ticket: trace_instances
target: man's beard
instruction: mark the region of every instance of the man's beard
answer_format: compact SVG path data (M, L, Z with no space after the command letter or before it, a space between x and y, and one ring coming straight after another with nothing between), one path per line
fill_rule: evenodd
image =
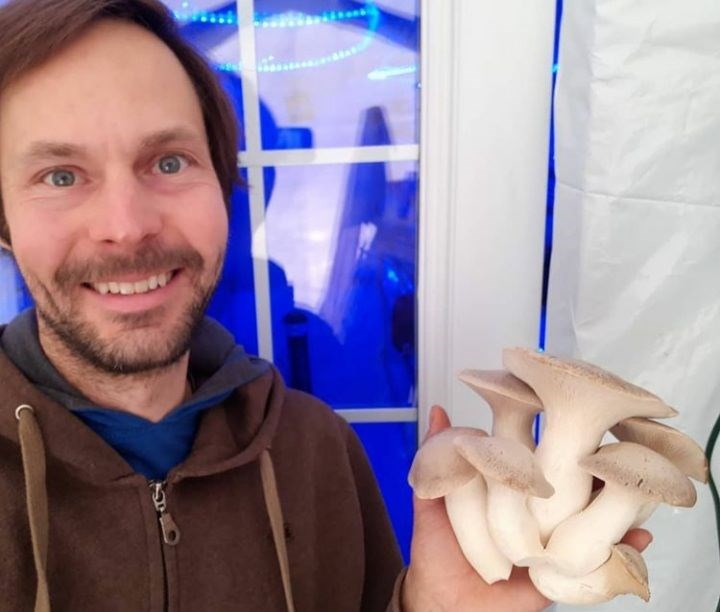
M38 283L33 287L28 284L35 299L37 313L50 332L59 340L75 359L80 359L101 372L117 376L155 372L176 363L188 350L193 332L201 320L218 282L225 252L220 252L211 270L206 271L205 263L199 253L190 247L163 250L154 245L141 248L131 256L113 256L94 261L90 264L64 264L54 275L55 293ZM81 284L97 282L126 274L152 274L164 270L179 270L186 275L193 292L191 300L166 332L159 338L152 328L165 320L164 307L137 313L116 313L111 320L120 329L114 338L103 338L97 324L82 318L82 311L72 304L62 307L52 295L70 295Z

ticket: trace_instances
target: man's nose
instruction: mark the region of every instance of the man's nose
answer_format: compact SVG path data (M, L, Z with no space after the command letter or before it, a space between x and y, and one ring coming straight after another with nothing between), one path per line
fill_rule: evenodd
M98 242L125 244L138 243L149 237L159 234L163 225L163 219L158 200L137 176L132 173L119 173L105 179L100 189L96 192L92 215L88 228L91 239Z

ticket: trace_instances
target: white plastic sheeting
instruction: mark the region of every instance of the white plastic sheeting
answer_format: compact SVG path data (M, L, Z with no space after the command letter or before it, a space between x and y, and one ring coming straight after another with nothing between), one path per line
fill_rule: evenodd
M603 366L655 392L680 411L680 416L667 423L683 430L704 446L720 409L720 4L715 0L594 0L565 2L561 33L560 68L556 92L556 168L555 227L548 314L547 351L581 358ZM649 606L636 598L621 597L606 605L581 609L615 611L713 612L720 593L720 566L713 508L708 486L698 485L698 506L690 510L660 509L647 525L656 538L646 553L652 596ZM557 606L563 612L576 608Z

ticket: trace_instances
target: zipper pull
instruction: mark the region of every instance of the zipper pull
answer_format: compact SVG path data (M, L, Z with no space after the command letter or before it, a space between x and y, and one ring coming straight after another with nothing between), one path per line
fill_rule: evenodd
M167 510L166 494L164 489L165 483L160 481L153 481L148 484L151 490L153 504L157 513L160 526L163 537L163 541L167 544L173 546L177 545L180 540L180 530L170 514Z

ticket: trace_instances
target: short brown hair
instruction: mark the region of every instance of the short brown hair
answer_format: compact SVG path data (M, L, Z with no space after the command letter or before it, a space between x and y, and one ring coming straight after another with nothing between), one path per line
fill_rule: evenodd
M233 107L208 64L201 54L182 38L171 12L159 0L13 0L0 9L0 95L11 82L46 61L85 32L100 19L119 19L141 26L157 36L171 49L188 73L199 99L204 119L212 161L228 207L233 187L239 183L237 168L238 132ZM3 209L2 196L0 192L0 237L9 242L9 231Z

